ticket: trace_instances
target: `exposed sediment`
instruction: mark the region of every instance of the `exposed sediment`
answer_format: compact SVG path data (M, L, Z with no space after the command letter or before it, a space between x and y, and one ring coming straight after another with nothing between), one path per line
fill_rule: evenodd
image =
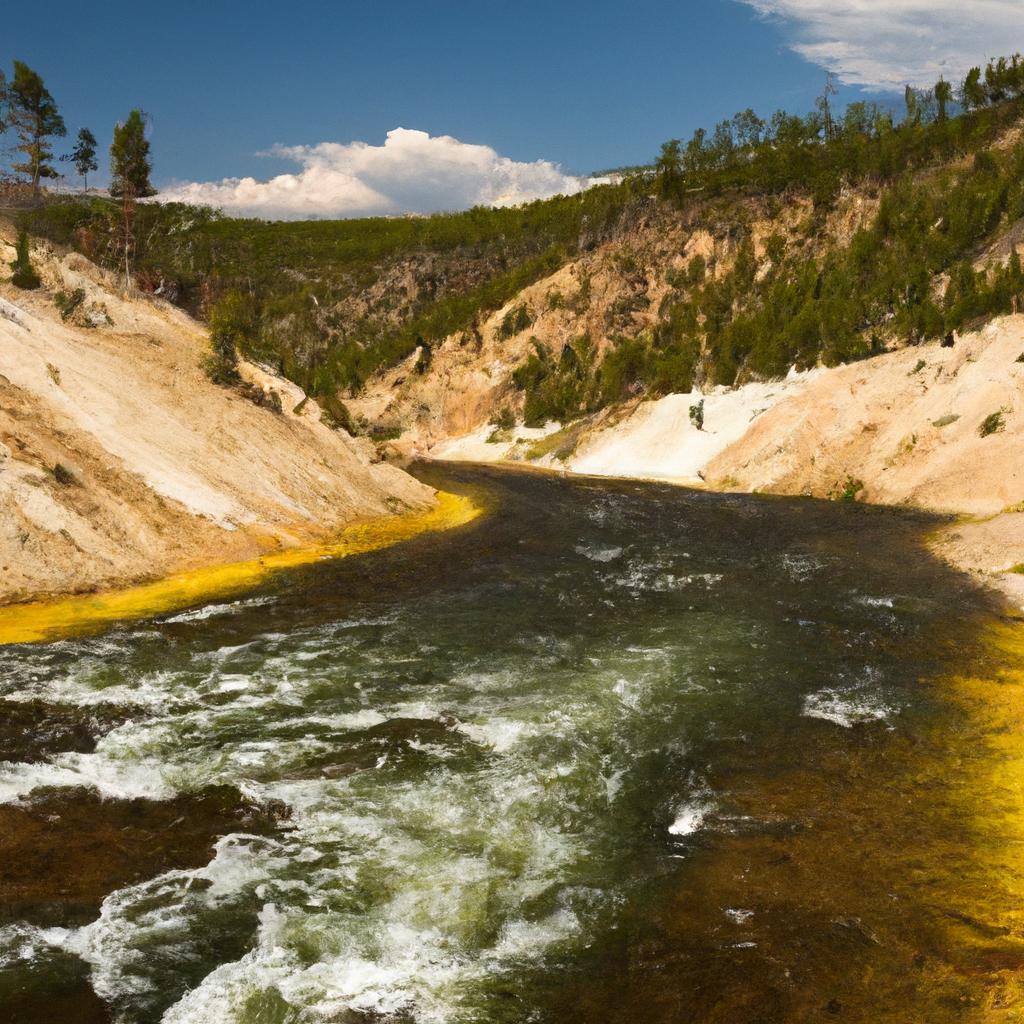
M378 461L371 442L355 439L322 423L319 410L296 386L256 366L241 364L242 375L263 395L275 392L282 411L257 404L239 390L214 386L202 369L209 342L202 326L161 299L123 293L115 279L83 258L36 246L32 257L45 286L31 293L0 282L0 604L50 594L90 591L155 579L190 568L251 558L274 551L329 542L354 521L432 508L433 492L400 470ZM0 264L13 258L10 230L0 227Z

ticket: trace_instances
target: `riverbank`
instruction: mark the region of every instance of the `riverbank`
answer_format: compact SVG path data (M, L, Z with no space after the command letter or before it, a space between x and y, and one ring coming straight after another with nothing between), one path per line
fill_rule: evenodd
M561 430L496 432L492 426L432 446L429 456L452 461L515 462L577 474L658 480L724 492L799 495L912 507L956 517L956 522L933 534L933 548L952 564L1000 590L1024 608L1024 575L1012 570L1024 563L1024 316L1013 315L955 340L953 347L934 345L907 348L855 364L791 375L786 380L636 402ZM691 419L690 410L702 403L703 421Z
M382 517L350 525L331 543L282 551L252 560L215 565L181 573L148 584L104 593L0 606L0 645L46 641L66 636L87 634L118 621L132 621L234 596L258 585L274 572L324 560L344 558L379 550L423 534L451 529L470 523L482 510L466 497L438 492L435 508L420 513Z
M432 490L378 458L374 444L330 427L314 401L293 384L261 367L242 362L240 387L218 387L202 369L210 345L205 328L161 298L124 291L119 281L81 256L35 244L31 256L44 284L36 291L23 291L0 281L0 605L52 595L104 591L207 567L331 543L346 526L369 519L429 511L435 503ZM0 222L0 266L14 258L11 227Z

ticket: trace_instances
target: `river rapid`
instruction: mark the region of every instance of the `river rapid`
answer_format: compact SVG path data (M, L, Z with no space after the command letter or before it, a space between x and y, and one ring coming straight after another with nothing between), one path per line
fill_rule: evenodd
M186 1024L306 1024L310 1022L705 1022L1013 1020L1023 962L1019 753L1009 746L1020 683L1006 656L982 640L997 612L966 579L930 557L919 541L933 521L913 513L815 501L714 495L646 484L600 482L480 468L419 465L415 472L432 485L473 496L488 512L473 524L371 554L288 571L242 597L77 639L0 648L0 717L26 714L41 743L0 728L0 802L42 828L29 850L82 849L93 822L104 817L92 857L125 856L130 879L72 908L65 888L19 903L0 886L0 1019ZM153 845L210 815L211 794L231 795L191 858L161 870L123 845L149 820ZM69 878L85 866L68 854L59 870Z

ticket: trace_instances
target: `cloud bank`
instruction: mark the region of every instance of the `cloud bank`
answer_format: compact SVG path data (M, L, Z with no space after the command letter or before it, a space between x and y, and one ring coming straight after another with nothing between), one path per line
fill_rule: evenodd
M448 136L431 137L427 132L398 128L389 132L383 145L325 142L310 146L275 146L270 154L296 162L300 170L263 181L248 177L179 184L161 191L160 199L222 208L226 213L274 219L335 218L460 210L476 205L509 206L558 194L575 194L594 182L570 175L550 161L518 162L502 156L491 147L465 143Z
M924 87L935 83L941 75L956 81L972 66L983 62L989 57L1007 55L1024 48L1024 4L1019 0L740 0L763 14L791 22L796 35L791 48L807 59L837 72L845 83L880 89L902 89L906 83Z

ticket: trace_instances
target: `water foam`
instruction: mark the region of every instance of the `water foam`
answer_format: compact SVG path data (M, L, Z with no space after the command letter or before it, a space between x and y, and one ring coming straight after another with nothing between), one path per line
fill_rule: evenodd
M685 803L676 810L673 822L668 827L669 834L680 837L689 836L703 829L707 822L708 817L714 809L714 805L702 797L691 802Z
M885 701L878 693L865 689L844 689L826 688L805 697L802 710L803 716L824 720L845 728L851 728L858 725L888 720L899 711L899 707Z

